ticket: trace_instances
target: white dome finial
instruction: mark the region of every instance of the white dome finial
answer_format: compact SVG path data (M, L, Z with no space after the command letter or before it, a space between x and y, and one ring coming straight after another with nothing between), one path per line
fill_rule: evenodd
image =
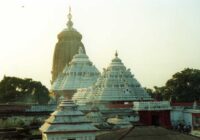
M69 19L70 21L72 17L71 12L71 6L69 6L68 20Z

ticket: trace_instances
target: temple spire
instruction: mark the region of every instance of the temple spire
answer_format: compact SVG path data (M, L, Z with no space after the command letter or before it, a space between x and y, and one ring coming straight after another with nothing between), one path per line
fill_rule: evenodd
M68 18L70 21L72 17L71 12L71 7L69 5L69 9Z
M73 25L73 22L71 21L72 17L71 12L71 7L69 5L69 7L68 20L67 25L69 29L71 29Z
M115 56L116 57L118 57L118 53L116 49Z

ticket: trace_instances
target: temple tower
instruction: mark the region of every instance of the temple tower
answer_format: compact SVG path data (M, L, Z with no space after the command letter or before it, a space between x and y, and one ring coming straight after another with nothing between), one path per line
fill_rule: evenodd
M71 62L67 65L65 67L62 72L60 72L58 76L52 85L52 90L53 90L55 94L57 99L58 99L58 97L62 95L66 98L70 99L77 90L77 89L82 88L87 88L93 85L97 80L100 74L100 73L98 70L89 59L89 58L85 53L82 48L81 46L79 49L79 52L75 55L74 56Z
M68 140L95 140L96 132L98 129L91 124L91 123L82 112L78 110L77 105L75 105L72 101L66 100L65 100L61 102L56 111L54 111L51 115L40 128L40 130L42 133L42 140Z
M71 8L69 8L68 20L67 24L67 28L66 28L58 34L57 39L58 37L58 42L57 42L55 47L53 59L52 74L52 79L51 83L53 83L57 77L59 73L63 71L64 67L69 64L69 63L72 59L75 54L77 54L79 47L82 47L84 52L85 52L85 49L83 43L81 42L82 36L77 30L73 28L73 23L71 19L72 19L71 10Z

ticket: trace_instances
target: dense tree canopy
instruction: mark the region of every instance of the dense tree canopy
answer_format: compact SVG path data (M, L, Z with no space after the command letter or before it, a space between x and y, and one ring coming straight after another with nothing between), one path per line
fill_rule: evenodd
M200 70L196 69L191 69L187 68L180 72L175 73L172 77L172 78L167 81L164 87L154 87L154 90L150 89L147 89L147 92L151 92L149 93L153 96L152 97L158 100L171 100L179 102L192 102L195 100L199 100L200 98Z
M4 76L3 80L0 83L0 102L3 103L35 103L44 104L48 103L49 99L49 92L47 88L39 82L38 81L34 81L31 79L23 79L15 77L10 77Z

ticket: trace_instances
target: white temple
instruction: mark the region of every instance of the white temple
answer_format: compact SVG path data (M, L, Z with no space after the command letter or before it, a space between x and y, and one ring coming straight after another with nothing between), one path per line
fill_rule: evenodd
M87 88L95 83L100 74L96 67L95 67L84 52L82 48L80 46L78 54L75 55L72 60L69 64L69 67L67 64L63 71L64 72L60 73L58 77L55 81L52 86L52 90L57 94L55 95L63 95L66 97L71 98L74 92L75 93L78 88Z
M125 67L118 55L116 51L115 57L111 62L108 68L104 69L103 73L99 77L96 83L92 86L88 88L80 89L77 90L77 91L72 98L72 99L75 103L79 105L79 109L83 111L84 112L88 112L93 111L93 108L98 108L99 112L103 115L102 116L97 114L93 115L95 119L94 119L93 123L97 124L96 120L100 120L103 118L112 118L116 116L120 117L126 124L129 124L129 122L137 122L139 121L139 117L136 111L133 111L133 102L138 101L152 101L152 99L148 93L142 88L139 82L135 79L133 74L131 74L131 71ZM125 125L121 127L129 126L131 125ZM118 123L114 125L121 125L119 124Z
M101 75L98 79L94 86L91 88L86 89L82 90L81 89L75 94L73 98L76 102L83 103L83 101L87 103L88 102L98 103L103 102L107 102L115 104L126 104L131 103L134 101L148 101L152 100L152 99L148 93L142 88L139 82L135 79L133 73L132 75L130 69L126 69L126 68L119 57L118 56L117 52L116 51L115 57L110 64L106 70L105 68L103 72Z
M58 42L55 48L52 75L52 89L56 96L57 102L61 102L57 109L56 109L40 128L42 135L42 140L95 140L96 133L99 129L106 130L110 129L131 128L133 123L138 122L147 125L159 125L170 128L170 117L175 121L179 121L183 119L191 125L195 122L195 126L199 126L200 111L197 108L197 104L195 101L193 110L189 110L184 108L175 107L170 116L170 111L172 109L169 102L165 101L158 102L153 100L148 93L144 90L131 72L131 70L126 68L119 57L117 52L109 65L101 74L89 59L85 52L84 44L81 41L82 35L73 28L73 23L71 20L71 10L69 10L67 28L62 31L58 36ZM69 100L63 101L65 99L72 99L73 101Z
M95 140L96 131L99 130L91 124L81 111L78 110L76 105L71 101L62 101L62 102L59 106L56 111L54 111L51 115L45 122L41 127L40 130L42 133L42 140L59 140L63 139L70 140L83 140L81 139L88 140Z
M142 88L139 82L135 79L133 73L132 75L130 69L126 69L126 68L122 62L121 59L120 60L116 51L115 57L110 64L107 69L105 69L101 76L98 80L95 85L95 100L98 101L132 101L130 102L141 100L151 100L151 98L147 92Z

